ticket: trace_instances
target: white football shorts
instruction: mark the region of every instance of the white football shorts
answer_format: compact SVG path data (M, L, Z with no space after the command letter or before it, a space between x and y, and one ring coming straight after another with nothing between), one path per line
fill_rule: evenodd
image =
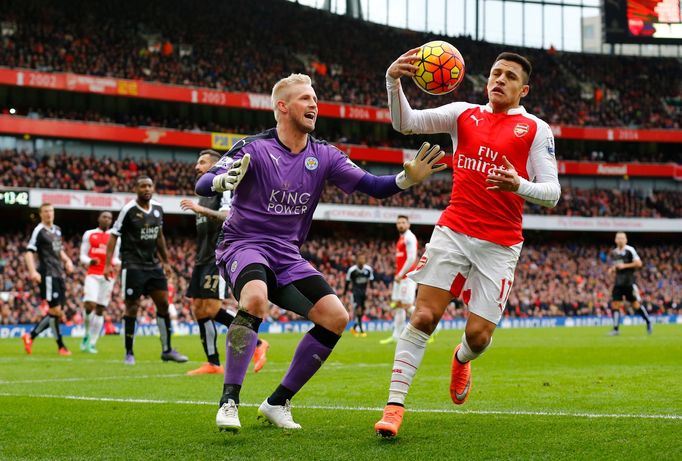
M112 292L114 285L114 279L106 280L103 275L96 275L90 274L86 276L84 284L84 293L83 300L86 302L92 302L98 305L108 306L110 302Z
M416 282L408 278L404 278L400 280L394 280L393 285L392 294L391 298L393 302L398 302L402 303L406 305L413 305L415 300L417 286Z
M496 324L501 320L513 284L515 268L522 248L522 242L510 247L500 245L456 232L444 226L436 226L416 269L407 275L415 282L449 291L455 299L460 297L470 312Z

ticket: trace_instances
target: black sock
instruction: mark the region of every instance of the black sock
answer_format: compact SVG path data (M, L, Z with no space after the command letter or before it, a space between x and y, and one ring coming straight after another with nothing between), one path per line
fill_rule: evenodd
M197 322L199 327L200 333L200 338L202 345L202 346L207 357L208 359L208 351L206 343L206 329L205 324L211 319L205 318L201 319L198 319Z
M157 324L159 328L161 344L162 344L162 352L167 352L171 351L171 320L169 314L161 315L157 313Z
M34 339L43 331L49 327L49 323L50 317L49 315L45 315L35 326L33 330L31 332L31 338Z
M270 405L283 406L287 400L291 400L296 393L292 391L280 384L277 388L267 400Z
M223 390L223 394L220 400L220 406L228 402L229 399L232 399L238 406L239 402L239 397L240 391L242 386L235 384L224 384Z
M362 333L364 333L364 330L362 322L363 311L361 310L356 312L356 316L355 327L359 327L355 329L358 330Z
M649 324L650 326L650 319L648 313L646 309L642 304L639 309L637 311L640 316L644 319L648 327Z
M220 362L216 344L217 332L213 319L208 318L198 320L202 345L206 354L208 362L219 367Z
M222 308L218 310L218 311L214 317L213 320L228 327L229 327L235 317L226 311L226 310Z
M133 347L134 337L136 322L136 317L123 316L125 340L125 344L126 354L133 354Z
M60 330L60 316L53 315L49 315L49 323L51 327L56 341L59 348L65 348L62 338Z
M257 334L260 324L262 323L262 319L258 317L251 314L244 310L239 310L234 320L234 324L244 326L256 332Z

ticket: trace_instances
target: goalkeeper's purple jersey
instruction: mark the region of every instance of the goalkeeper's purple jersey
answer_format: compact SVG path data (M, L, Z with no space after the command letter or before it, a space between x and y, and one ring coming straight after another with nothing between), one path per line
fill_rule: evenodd
M230 243L249 241L273 243L283 250L298 250L309 232L314 212L327 181L335 185L347 193L352 193L366 172L358 167L341 151L333 146L309 136L307 146L299 154L292 154L288 148L282 144L274 128L257 135L241 139L210 171L217 174L225 173L231 164L245 155L250 153L250 164L233 197L230 212L223 226L223 239L217 250L217 258L226 251Z

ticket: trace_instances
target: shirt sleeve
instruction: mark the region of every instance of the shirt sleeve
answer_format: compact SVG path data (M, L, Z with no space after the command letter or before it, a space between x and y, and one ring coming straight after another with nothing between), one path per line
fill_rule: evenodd
M416 236L410 232L405 235L406 260L402 268L398 271L397 276L399 278L405 277L405 275L417 260L417 241Z
M388 102L392 125L394 129L404 134L423 134L446 133L455 134L456 128L456 120L463 111L472 106L472 104L461 102L451 103L437 108L422 110L412 109L403 92L399 79L394 79L386 75L386 82L388 97Z
M86 231L83 236L80 248L80 254L79 258L81 263L85 265L89 265L91 260L89 253L91 247L90 240L91 231Z
M111 233L119 238L123 232L123 228L126 215L131 206L127 203L121 210L113 226L112 225Z
M26 248L28 252L29 251L33 252L37 252L37 242L40 231L42 227L41 225L38 225L33 231L30 238Z
M119 257L120 251L121 241L120 237L116 242L113 255L112 256L112 265L119 266L121 265L121 261Z
M361 179L365 176L366 172L355 164L346 154L332 146L328 146L331 150L330 155L330 167L328 171L327 180L343 191L347 194L352 193Z
M244 153L242 150L247 144L247 138L243 138L236 142L232 148L222 156L220 160L210 168L208 172L217 175L227 172L234 161L235 161L243 157Z
M515 193L529 202L550 208L556 206L561 194L555 155L554 138L550 128L546 123L538 120L538 128L531 148L527 166L529 181L521 177L519 188Z
M638 254L634 248L635 247L629 247L629 249L632 253L633 261L636 261L641 260L641 259Z
M354 266L351 266L348 270L346 276L346 281L349 282L351 281L351 274L354 268Z
M371 266L367 266L369 269L370 274L369 276L369 280L372 281L374 280L374 271L372 267Z

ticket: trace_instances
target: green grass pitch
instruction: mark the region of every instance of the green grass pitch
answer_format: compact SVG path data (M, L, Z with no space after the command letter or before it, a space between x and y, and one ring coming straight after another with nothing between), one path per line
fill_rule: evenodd
M240 414L243 429L238 435L217 432L214 421L223 376L185 377L184 372L198 366L204 356L198 337L174 338L175 346L195 361L185 364L161 363L158 338L136 338L137 366L124 366L121 337L106 337L101 340L97 357L78 352L78 339L65 339L74 353L71 358L58 357L52 339L36 339L33 356L25 356L20 339L0 340L0 459L115 459L346 460L599 459L682 459L682 325L656 325L653 336L647 336L643 326L623 327L621 337L607 337L605 328L498 329L492 349L473 363L473 388L468 402L461 407L451 404L448 393L450 357L461 331L443 331L429 347L408 398L406 416L399 436L393 440L379 439L372 430L386 399L394 346L377 344L385 333L358 339L347 333L323 368L294 399L293 416L304 428L299 431L285 431L256 422L256 407L276 387L285 372L300 334L265 335L271 345L268 363L259 375L249 371L244 384Z

